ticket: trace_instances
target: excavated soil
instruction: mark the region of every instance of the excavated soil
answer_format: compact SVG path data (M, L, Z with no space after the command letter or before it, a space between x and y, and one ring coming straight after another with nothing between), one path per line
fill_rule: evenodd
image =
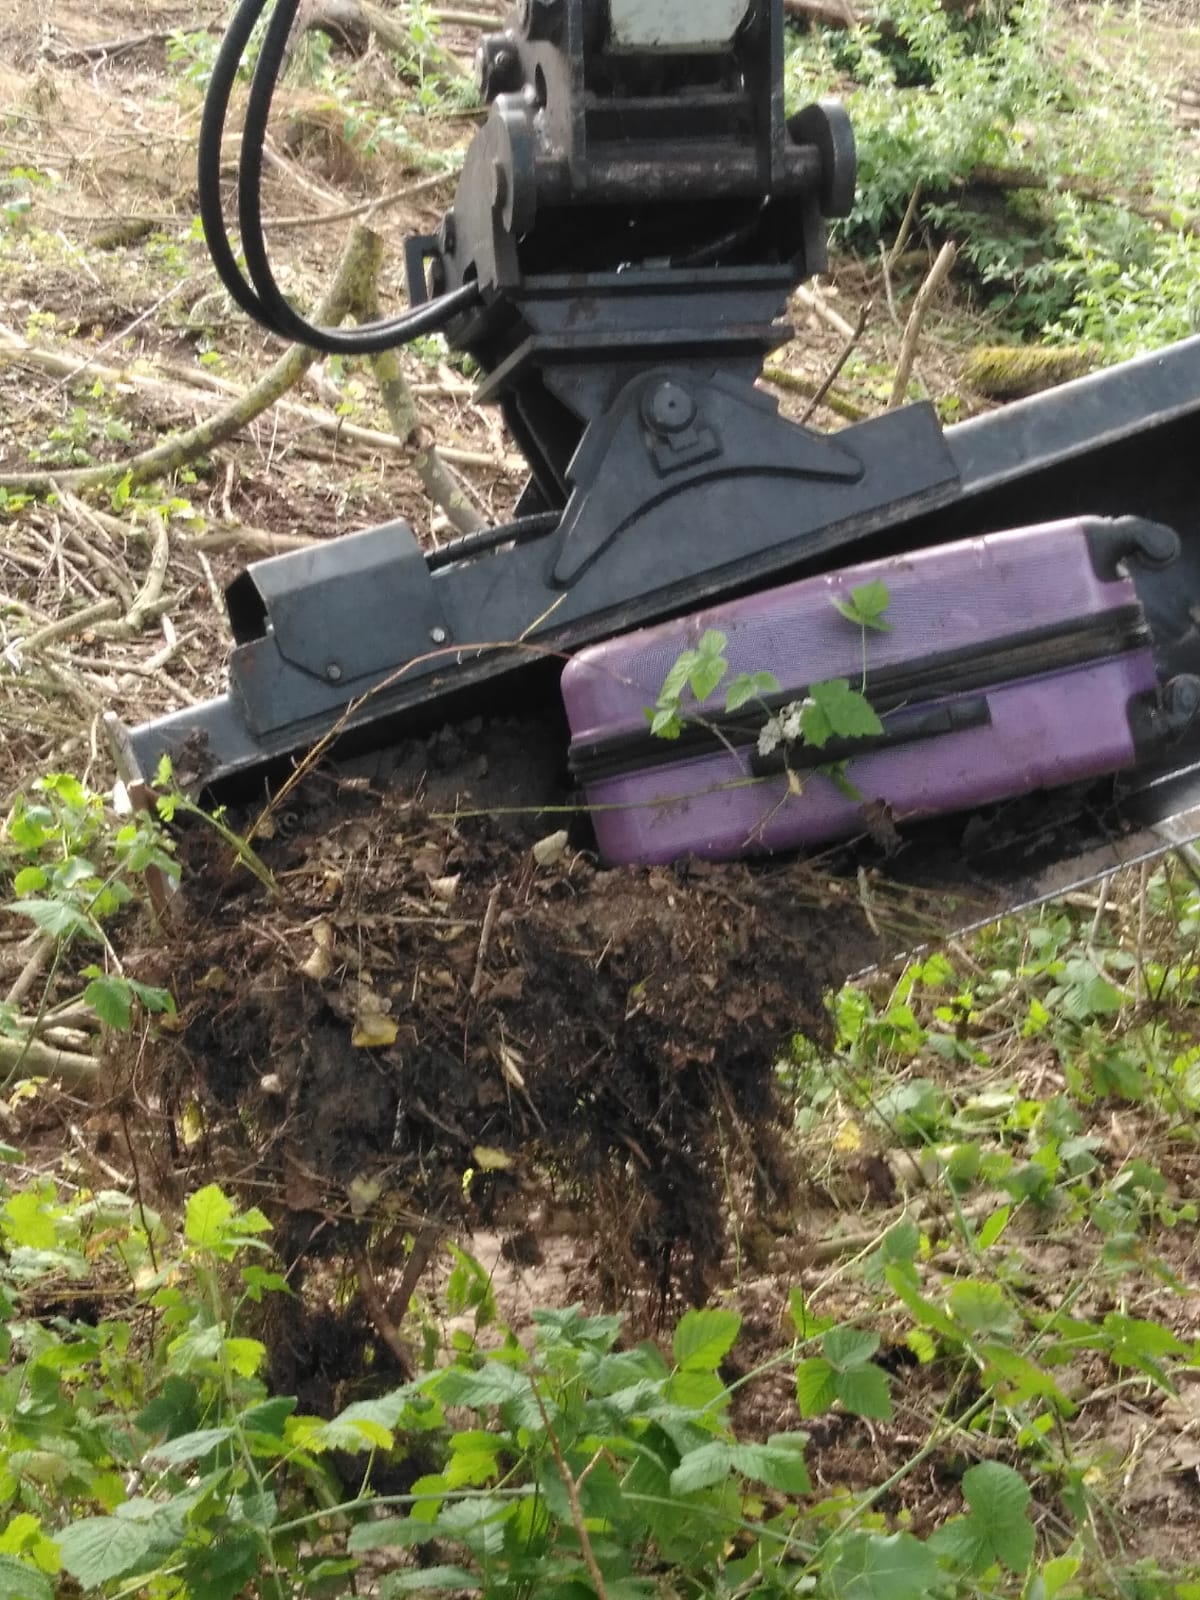
M801 862L605 872L548 816L513 805L512 758L520 756L530 790L548 793L559 746L539 725L517 722L450 730L409 749L389 777L313 775L270 820L255 846L279 889L275 895L236 862L213 831L194 827L180 839L186 870L164 945L141 964L171 980L181 1011L156 1082L133 1080L143 1106L162 1108L164 1167L189 1188L208 1171L243 1174L273 1217L288 1266L351 1254L383 1220L393 1234L381 1268L403 1264L405 1236L425 1223L451 1230L498 1229L513 1260L542 1253L534 1223L569 1215L593 1299L658 1305L706 1298L724 1257L729 1203L744 1190L765 1215L787 1216L796 1178L782 1147L774 1068L797 1029L819 1039L828 1029L822 994L880 951L854 879L837 880Z

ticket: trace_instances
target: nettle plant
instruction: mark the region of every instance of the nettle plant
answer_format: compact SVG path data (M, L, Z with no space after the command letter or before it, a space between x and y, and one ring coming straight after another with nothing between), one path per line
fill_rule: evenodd
M738 674L726 687L724 710L728 715L756 705L763 718L756 745L763 756L779 748L799 745L822 751L833 741L874 736L884 731L880 718L867 698L867 652L870 633L892 631L885 617L891 598L885 583L875 580L852 589L848 599L833 598L834 608L861 632L862 662L859 686L842 677L811 683L804 698L780 704L781 684L769 669ZM727 679L731 670L726 655L727 635L710 628L692 648L683 651L667 675L655 705L645 710L652 734L671 741L680 737L688 721L704 723L701 709ZM841 784L853 798L860 798L846 781L845 762L834 762L816 769ZM800 792L799 775L789 771L789 783L794 792Z

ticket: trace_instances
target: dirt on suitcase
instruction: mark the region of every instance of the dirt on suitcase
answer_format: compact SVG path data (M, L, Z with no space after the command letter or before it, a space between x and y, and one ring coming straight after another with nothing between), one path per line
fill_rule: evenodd
M180 840L186 871L169 943L143 964L171 983L181 1011L156 1084L140 1083L139 1100L164 1107L163 1179L189 1190L208 1175L239 1173L272 1216L288 1264L353 1253L367 1225L392 1224L397 1263L416 1224L495 1229L518 1242L536 1208L575 1211L591 1298L703 1301L721 1264L732 1185L767 1215L785 1213L794 1177L781 1151L775 1069L797 1030L821 1039L828 1029L823 994L879 954L888 894L799 862L600 872L556 814L536 811L559 748L536 723L493 724L444 733L393 755L388 775L311 776L254 840L277 893L235 863L225 842L204 826Z

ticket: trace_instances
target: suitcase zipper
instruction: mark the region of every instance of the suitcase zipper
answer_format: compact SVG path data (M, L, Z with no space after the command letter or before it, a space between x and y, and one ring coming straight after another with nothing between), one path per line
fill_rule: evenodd
M881 720L912 705L913 700L941 700L1085 666L1130 651L1150 648L1152 641L1141 606L1137 602L1102 614L1014 635L985 650L962 648L869 672L867 694ZM677 740L664 740L641 728L572 744L569 756L572 775L585 786L654 767L670 765L722 749L742 750L757 744L758 734L775 712L807 696L807 684L772 694L732 714L716 709L701 722L687 723ZM846 758L885 745L956 731L952 726L931 726L927 732L912 732L912 718L871 739L843 740L801 760L797 751L792 754L791 765L812 765Z

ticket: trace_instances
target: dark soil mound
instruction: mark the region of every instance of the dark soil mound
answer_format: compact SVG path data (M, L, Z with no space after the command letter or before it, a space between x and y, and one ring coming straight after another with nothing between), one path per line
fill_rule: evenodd
M796 1031L821 1036L825 989L871 959L879 947L856 880L836 882L803 863L606 871L554 829L562 819L522 808L531 795L553 793L551 738L534 726L494 724L410 745L366 777L309 777L255 843L280 890L272 896L206 827L181 841L188 869L165 962L182 1010L161 1096L178 1121L192 1104L191 1183L205 1170L245 1173L273 1216L288 1261L352 1253L369 1220L376 1241L381 1218L402 1238L424 1222L521 1229L537 1203L577 1209L580 1237L592 1239L591 1279L606 1300L630 1290L702 1300L723 1253L731 1184L767 1210L784 1202L794 1180L780 1145L775 1065Z

